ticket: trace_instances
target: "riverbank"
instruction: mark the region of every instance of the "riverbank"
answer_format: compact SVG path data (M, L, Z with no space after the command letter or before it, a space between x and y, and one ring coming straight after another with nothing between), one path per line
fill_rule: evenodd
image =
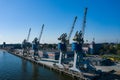
M9 51L11 54L26 60L39 65L43 67L50 69L49 70L58 72L60 74L66 75L76 80L105 80L102 78L107 78L103 75L109 76L108 77L109 80L113 80L118 79L119 80L120 74L119 76L119 70L120 68L119 67L120 65L110 66L96 66L96 69L101 70L102 70L102 73L98 74L91 73L87 73L81 72L83 73L78 73L70 71L69 70L68 68L61 69L53 65L58 62L57 60L53 60L53 61L48 59L42 58L42 59L37 61L32 58L33 57L27 56L28 57L23 56L21 52L19 53L15 51L11 52L12 51ZM108 75L113 75L112 78L110 78L111 76ZM117 69L118 71L116 71Z
M21 54L23 53L20 53L16 52L18 53L9 51L8 52L14 55L29 61L36 64L40 65L54 71L56 71L61 74L66 75L76 80L88 80L88 79L92 80L100 75L93 73L87 73L81 72L79 73L80 72L75 72L71 71L67 68L62 69L57 67L56 65L55 67L55 64L56 62L43 59L37 61L33 59L33 58L29 56L25 57Z

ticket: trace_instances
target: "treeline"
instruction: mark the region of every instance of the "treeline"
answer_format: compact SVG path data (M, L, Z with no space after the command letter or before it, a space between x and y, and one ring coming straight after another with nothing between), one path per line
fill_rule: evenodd
M99 50L99 53L102 54L119 54L120 56L120 44L108 43L104 43L106 44L102 44L102 46Z
M53 44L43 43L45 44L40 44L39 46L39 50L48 50L46 49L52 50L56 50L57 48L57 44ZM3 43L5 44L1 44L0 47L1 48L7 48L18 49L22 49L22 45L21 47L22 44L9 44ZM32 43L30 47L32 48Z
M46 43L44 44L40 44L40 48L38 49L43 50L48 50L46 49L53 50L57 50L57 44L50 44Z
M21 44L2 44L1 43L0 48L8 48L17 49L21 49Z

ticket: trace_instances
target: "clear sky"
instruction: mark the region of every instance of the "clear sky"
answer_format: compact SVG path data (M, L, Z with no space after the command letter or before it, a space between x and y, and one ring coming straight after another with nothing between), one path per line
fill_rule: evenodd
M94 36L96 42L117 42L118 39L120 42L120 0L0 0L0 43L2 44L4 40L7 43L20 43L24 40L23 39L27 38L29 28L31 27L32 30L31 31L30 41L31 41L36 37L38 37L41 29L42 24L45 24L45 26L42 37L41 42L42 43L57 43L60 42L56 39L63 33L69 33L70 30L75 16L79 16L78 17L71 39L71 43L74 35L77 30L81 30L82 23L84 10L85 7L88 7L87 21L85 31L85 40L89 40L87 41L91 42Z

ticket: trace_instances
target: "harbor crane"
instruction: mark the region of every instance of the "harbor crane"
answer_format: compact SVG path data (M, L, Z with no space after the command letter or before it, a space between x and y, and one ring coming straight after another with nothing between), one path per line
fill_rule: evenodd
M38 38L36 36L32 43L32 45L34 52L34 59L37 60L38 60L39 54L39 47L41 38L43 31L44 27L44 23L42 26L42 28L40 34Z
M64 33L57 39L61 41L58 45L58 49L60 50L59 62L56 64L59 68L63 68L63 67L62 63L65 58L65 54L67 49L66 50L66 45L67 39L66 40L67 36L67 35L68 34Z
M90 70L96 70L94 66L90 64L90 62L86 60L84 62L83 58L84 54L82 49L84 41L84 36L85 28L86 20L87 8L85 8L84 17L83 21L82 30L76 32L76 33L73 39L73 40L76 42L72 43L72 51L74 51L74 60L73 67L70 68L70 70L78 72L82 72L81 71L79 68L83 67L81 66L83 65L85 69Z
M42 26L42 27L39 37L38 42L39 40L39 44L42 36L42 35L44 27L44 23Z
M67 40L67 44L71 43L69 42L74 28L77 18L77 17L76 15L72 26L69 34L68 35Z
M34 52L34 58L36 61L39 55L39 42L37 37L35 37L35 38L32 42L32 44Z
M63 65L62 64L64 60L66 55L67 47L66 45L69 44L69 41L73 31L77 18L77 15L75 18L72 26L69 34L67 38L67 35L68 34L64 33L57 39L61 41L58 45L58 49L60 50L59 62L60 63L56 64L59 68L63 68Z
M31 29L30 27L28 34L27 39L24 39L22 43L23 55L26 56L30 55L31 42L30 44L29 40Z

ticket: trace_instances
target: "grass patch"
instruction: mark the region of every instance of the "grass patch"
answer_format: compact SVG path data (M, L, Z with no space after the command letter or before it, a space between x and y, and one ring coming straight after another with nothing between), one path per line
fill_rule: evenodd
M116 62L120 61L120 55L116 55L112 54L110 55L102 55L101 57L106 59L110 59L111 58L115 60L113 61L118 61Z

